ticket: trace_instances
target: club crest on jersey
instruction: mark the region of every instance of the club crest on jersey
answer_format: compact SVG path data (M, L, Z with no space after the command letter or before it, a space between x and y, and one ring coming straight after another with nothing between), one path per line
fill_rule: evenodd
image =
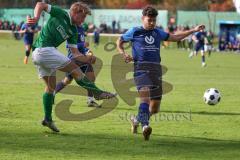
M155 38L154 40L153 36L148 36L150 37L146 36L145 38L145 42L151 45L152 44L155 42Z
M85 41L85 36L84 35L80 35L80 39L81 41Z

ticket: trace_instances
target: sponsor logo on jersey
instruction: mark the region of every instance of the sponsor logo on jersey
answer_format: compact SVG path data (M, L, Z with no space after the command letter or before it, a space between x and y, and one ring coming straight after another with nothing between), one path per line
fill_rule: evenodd
M152 44L155 42L155 38L154 40L153 36L148 36L150 37L146 36L145 39L145 41L146 43L151 45Z
M69 37L66 32L63 26L61 25L60 24L57 28L58 32L61 34L62 38L66 40L66 39L70 38Z

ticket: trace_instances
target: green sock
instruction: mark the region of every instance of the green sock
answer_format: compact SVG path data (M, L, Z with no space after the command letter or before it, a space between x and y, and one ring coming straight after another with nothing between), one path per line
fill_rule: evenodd
M102 90L97 87L94 83L89 80L84 76L82 79L78 80L76 80L76 83L85 89L89 90L96 94L98 94L102 92Z
M43 96L43 102L45 115L45 119L51 121L52 121L52 109L53 101L54 97L52 93L44 93Z

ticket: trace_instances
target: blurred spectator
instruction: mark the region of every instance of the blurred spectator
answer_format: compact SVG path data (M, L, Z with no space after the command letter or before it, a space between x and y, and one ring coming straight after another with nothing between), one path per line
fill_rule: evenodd
M1 19L0 20L0 30L3 30L3 23Z
M169 23L168 28L169 33L174 33L177 29L177 28L174 24L170 24Z
M116 21L114 19L112 22L112 33L115 33L116 31Z
M119 20L117 23L117 27L118 33L119 33L123 32L121 30L121 25Z
M95 49L99 44L100 38L100 30L96 27L93 34L94 41L94 45Z
M103 33L107 33L108 32L107 25L106 23L102 23L101 25L100 23L100 32Z
M13 22L13 21L10 23L11 22L6 20L4 21L0 19L0 30L10 30L15 31L16 27L16 23Z
M226 41L226 39L224 35L224 34L220 36L219 39L219 51L224 51L226 48L226 44L227 46Z

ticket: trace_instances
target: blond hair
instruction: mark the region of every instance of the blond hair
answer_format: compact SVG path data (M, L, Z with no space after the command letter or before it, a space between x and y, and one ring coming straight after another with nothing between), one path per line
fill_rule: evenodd
M86 14L91 15L91 11L87 4L86 4L82 2L76 2L72 4L70 8L70 12L73 13L82 13Z

